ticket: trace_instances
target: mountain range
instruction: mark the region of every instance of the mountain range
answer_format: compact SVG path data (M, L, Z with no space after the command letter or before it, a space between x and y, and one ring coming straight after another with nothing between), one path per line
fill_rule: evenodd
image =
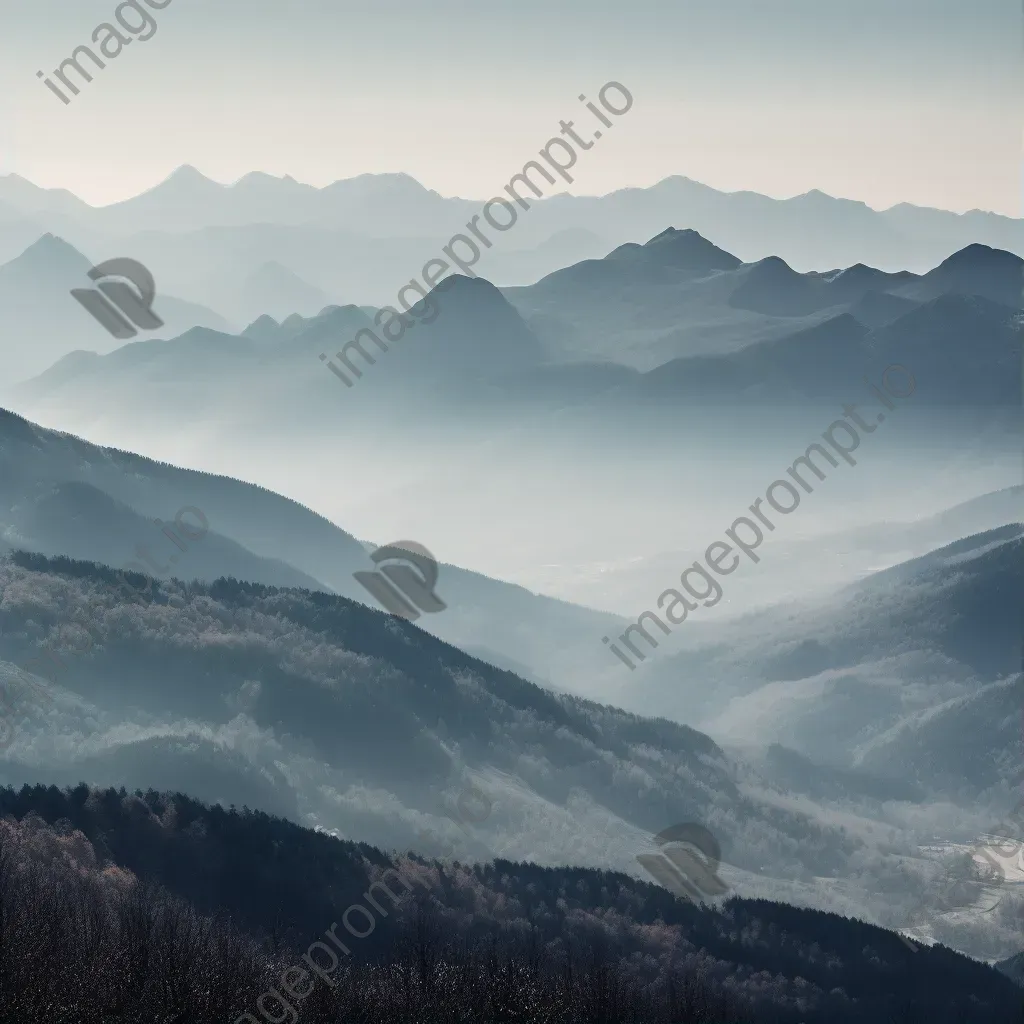
M988 794L1009 794L1024 781L1019 767L1024 750L1016 715L1024 698L1024 678L1020 673L1020 626L1024 612L1024 524L1012 522L871 575L810 606L797 603L748 616L687 645L689 649L641 671L631 695L633 706L699 724L716 736L749 743L780 742L820 761L843 767L860 767L916 785L926 792L964 803ZM709 676L720 681L713 689L678 683Z
M5 781L112 784L129 775L144 787L182 786L204 800L256 806L308 824L390 846L423 843L422 826L461 844L441 811L459 777L474 777L503 807L463 850L473 858L501 853L542 863L580 862L632 870L635 844L674 821L701 821L722 842L724 876L741 890L898 924L908 876L927 887L934 860L919 851L922 819L945 831L977 829L982 807L994 816L1018 780L1012 767L1024 753L1011 722L1022 684L1014 663L1021 528L1011 525L867 578L816 611L765 612L717 644L714 630L669 659L656 661L614 697L633 712L551 692L536 685L607 657L595 638L622 630L623 621L442 564L439 588L448 608L420 622L441 637L372 609L350 573L371 566L363 543L300 505L253 485L161 464L43 430L7 412L2 418L0 515L5 548L0 656L15 728L0 774ZM800 793L780 764L757 751L780 742L828 773L853 772L841 786ZM1004 934L939 923L940 935L966 948L987 949ZM186 551L161 531L188 506ZM145 595L141 603L116 584L109 568L127 560L127 579ZM729 744L724 747L681 721L700 723ZM49 648L64 668L37 667ZM890 863L899 865L900 887L885 882ZM193 540L196 522L209 530Z
M75 354L20 391L7 391L30 414L57 408L70 415L83 404L75 393L116 390L156 412L165 402L165 387L217 388L216 416L230 415L238 400L231 394L259 395L273 386L275 408L285 414L338 418L397 388L402 401L389 400L391 415L402 419L436 398L438 412L456 395L463 410L491 408L495 399L555 409L612 392L627 402L783 401L787 396L834 398L848 393L850 380L890 362L919 367L925 375L920 403L1012 407L1021 401L1012 367L1017 351L1024 259L975 244L949 257L925 275L889 274L861 266L824 274L795 272L777 257L747 265L691 230L667 229L643 245L624 246L605 257L563 269L526 288L498 290L483 281L454 276L430 293L398 340L335 356L362 329L380 330L360 306L327 307L314 317L258 318L240 337L191 329L172 341L139 341L99 358ZM49 337L65 336L63 356L80 347L66 317L81 310L57 300L67 283L66 267L80 268L86 261L67 245L51 237L0 270L0 302L5 276L18 283L12 293L47 296L56 319L44 329ZM329 358L359 388L338 401L338 383L320 363ZM175 371L156 372L161 360L175 364ZM117 407L113 401L99 404L107 416Z
M101 352L110 352L121 344L85 311L70 294L73 289L90 288L88 273L94 263L58 237L46 233L16 258L0 266L0 309L5 335L4 349L5 377L8 382L24 380L41 372L67 353L77 348L88 348ZM164 322L162 330L170 336L197 325L223 330L230 329L229 323L210 309L160 293L152 308Z
M0 411L0 542L5 548L76 557L119 567L134 560L136 572L174 574L211 582L224 576L271 585L306 587L334 592L365 602L370 598L352 574L373 568L363 543L306 507L258 486L223 477L178 468L119 451L97 447L72 436L46 431L8 412ZM524 589L449 565L440 566L446 613L423 621L443 639L542 680L557 678L566 667L599 663L600 652L593 649L592 637L619 625L618 617L534 594ZM179 550L154 521L171 522L183 507L198 509L209 525L207 535ZM149 563L139 562L138 545L149 551ZM195 512L185 518L195 530Z
M1023 259L1013 253L1018 222L899 209L881 212L814 193L788 201L715 193L682 178L605 197L544 199L477 277L449 276L371 356L345 349L358 332L380 331L381 306L420 264L480 206L431 193L407 176L366 176L320 189L257 173L228 188L185 168L147 194L100 210L13 178L0 179L0 254L37 229L36 240L0 268L0 309L10 362L0 415L0 680L14 711L0 782L177 789L215 805L246 804L336 836L401 849L639 873L636 851L669 825L698 822L721 842L723 879L735 892L867 919L993 959L1017 950L1018 892L984 918L988 882L964 851L1010 803L1021 778L1019 629L1024 531L1006 466L1020 432ZM720 520L740 514L777 473L893 363L914 373L915 398L788 526L766 542L763 573L629 674L602 645L634 622L633 597ZM117 345L67 294L88 282L85 252L139 257L156 273L163 329ZM445 608L411 623L382 613L354 574L374 570L373 547L404 535L444 552L437 589ZM466 777L487 791L494 813L465 837L445 815ZM64 663L51 678L37 668L47 649ZM951 877L960 902L932 901ZM181 515L205 525L182 543ZM348 351L349 388L334 374ZM120 569L145 598L126 596Z
M880 212L860 202L829 196L817 190L781 201L751 192L725 193L682 176L671 176L648 188L626 188L598 198L561 194L531 202L531 216L517 230L517 245L536 246L563 231L596 233L613 246L656 233L665 223L683 223L715 239L749 263L776 254L804 271L861 263L893 270L923 270L974 241L1024 255L1024 229L1020 220L977 210L962 214L902 204ZM479 199L445 198L405 174L362 175L320 188L255 171L230 185L217 184L192 167L182 166L162 182L136 197L95 209L64 190L43 190L16 175L0 176L0 201L20 215L47 220L51 230L62 231L71 226L124 239L138 232L184 233L214 227L244 227L256 224L299 226L320 224L370 238L446 238L479 209L486 196Z

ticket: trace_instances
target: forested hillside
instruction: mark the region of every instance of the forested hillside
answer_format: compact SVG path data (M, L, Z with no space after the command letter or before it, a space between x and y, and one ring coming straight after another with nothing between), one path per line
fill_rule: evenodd
M0 970L2 1019L24 1021L206 1021L275 1020L406 1022L675 1022L748 1022L752 1024L1007 1023L1024 1020L1022 992L1004 975L942 947L912 949L894 934L840 916L735 898L718 911L680 901L664 889L617 874L576 868L549 869L503 861L482 867L385 856L380 850L335 839L256 812L205 806L182 795L91 789L83 785L67 791L41 787L0 790ZM318 945L311 964L301 955L333 932L348 950L333 964ZM415 882L408 895L385 869L393 864ZM383 879L397 891L392 902L371 882ZM359 904L362 917L345 913Z
M118 784L126 777L142 788L183 788L202 800L248 805L384 846L408 845L427 822L457 843L462 855L482 859L499 853L542 862L631 867L641 843L674 822L697 821L719 836L725 861L752 872L772 864L781 873L836 873L861 844L842 830L758 799L737 785L732 762L708 736L687 727L552 693L449 646L407 622L336 596L225 580L205 584L135 578L143 593L135 599L116 588L111 570L86 563L18 554L0 565L0 673L14 709L14 729L0 781ZM495 811L468 842L444 817L443 806L467 773L489 792ZM25 666L37 675L38 691L26 685Z

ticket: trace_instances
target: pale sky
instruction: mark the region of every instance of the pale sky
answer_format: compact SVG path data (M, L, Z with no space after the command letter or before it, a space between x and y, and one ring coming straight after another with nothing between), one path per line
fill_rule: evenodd
M585 0L521 0L509 5L480 0L174 0L152 14L159 28L149 41L134 40L65 107L35 75L51 72L104 21L111 21L118 0L0 0L5 32L0 47L0 172L14 171L41 185L67 188L94 204L108 203L146 189L186 162L217 181L230 182L255 169L320 185L364 172L405 171L443 194L486 198L558 131L558 120L586 114L577 98L617 79L632 91L635 104L581 164L571 192L595 194L682 174L724 190L748 189L783 198L815 188L882 208L904 201L962 211L976 207L1021 216L1022 13L1020 0Z

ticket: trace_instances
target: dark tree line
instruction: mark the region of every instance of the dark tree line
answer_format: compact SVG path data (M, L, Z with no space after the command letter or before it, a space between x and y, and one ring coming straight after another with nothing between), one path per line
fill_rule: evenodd
M351 1021L403 1024L410 1021L485 1024L507 1022L617 1024L631 1022L749 1020L698 971L673 977L668 985L646 985L633 981L593 949L558 965L547 963L536 948L503 934L484 944L445 938L423 899L395 927L390 955L373 961L352 961L323 981L308 973L298 989L306 998L288 1000L281 992L281 972L302 963L294 953L243 934L225 916L206 916L160 887L140 882L128 873L92 864L80 837L30 819L20 826L5 821L0 829L0 1019L7 1021L88 1024L112 1022L222 1024L242 1019L285 1021L301 1017L312 1024Z
M265 814L206 806L181 795L92 789L39 787L0 791L0 1021L249 1021L463 1022L763 1022L767 1024L912 1024L1007 1024L1024 1021L1021 991L996 971L944 948L911 950L883 929L834 915L762 901L732 900L720 911L683 903L661 888L619 874L579 868L552 869L501 861L481 866L429 863L413 857L402 862L428 880L361 940L350 939L351 956L341 957L331 985L319 980L305 998L284 998L281 976L352 905L362 900L372 878L392 861L380 851L319 834Z

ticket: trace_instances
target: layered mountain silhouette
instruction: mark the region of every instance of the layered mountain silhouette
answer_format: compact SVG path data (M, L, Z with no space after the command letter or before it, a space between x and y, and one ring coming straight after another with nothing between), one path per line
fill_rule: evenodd
M362 536L262 486L169 465L44 428L0 412L1 682L19 697L3 781L187 787L207 801L244 803L386 846L410 845L423 824L453 835L438 809L459 773L474 772L502 797L495 820L462 849L465 855L633 868L637 843L678 821L702 822L721 839L736 888L898 924L907 892L926 887L925 828L964 830L1019 783L1019 636L1022 533L997 499L942 522L902 525L866 551L921 551L985 520L985 533L873 575L807 607L775 608L733 625L702 619L670 657L653 658L627 679L600 642L628 622L444 563L437 591L446 608L411 625L381 612L353 574L373 570L371 547L395 537ZM210 451L241 467L226 438L253 451L238 475L267 481L260 459L301 476L307 459L340 522L356 511L472 523L494 508L509 520L481 541L526 562L532 531L609 532L607 560L572 540L541 566L596 581L649 557L660 515L672 515L689 544L701 495L686 493L695 452L706 458L701 481L717 480L728 418L754 424L751 462L775 443L755 420L769 404L799 410L849 401L852 387L894 362L913 369L917 403L937 417L956 405L988 427L1020 412L1021 259L989 245L950 246L912 272L864 255L885 230L893 247L901 235L882 214L816 194L780 203L744 194L721 200L684 179L608 197L541 201L510 251L524 275L538 252L607 251L520 286L496 287L483 259L475 277L453 276L398 322L381 308L480 204L444 199L405 177L366 177L320 189L259 173L224 187L187 168L150 193L100 212L6 181L7 216L71 220L75 247L48 234L0 270L0 314L41 371L13 393L17 410L133 448L175 430L194 465ZM185 304L167 330L116 347L66 293L87 283L81 240L102 231L145 260L158 253L157 278L192 296L220 293L242 331ZM17 665L89 629L93 646L34 691ZM688 460L681 485L641 496L622 466L646 473L664 451ZM856 235L857 259L804 263L792 254L810 220L822 234L819 251L837 253ZM210 530L182 551L161 531L180 508L199 510ZM754 227L741 245L702 226L724 210L744 209ZM687 417L700 425L654 450L644 429ZM115 571L125 565L149 595L138 603L110 593ZM969 465L974 491L1000 486L997 467ZM763 253L749 240L771 222L786 244ZM364 289L380 267L393 273L416 257L381 294ZM699 216L664 215L701 197L712 205ZM587 490L590 464L600 462L601 489ZM874 508L843 519L855 525L881 518ZM822 584L864 573L855 561ZM549 448L565 460L550 481ZM323 363L354 378L349 389Z
M99 419L177 422L185 393L191 402L203 397L195 414L243 429L255 418L260 432L275 422L290 436L328 424L361 423L386 403L388 430L417 415L416 409L423 405L440 412L451 407L451 395L464 395L486 405L481 389L488 381L519 375L546 362L547 348L496 288L487 281L455 275L406 312L400 309L378 312L371 307L329 306L307 319L293 313L280 322L264 315L238 336L198 326L172 339L140 340L101 354L73 353L24 386L7 388L7 401L69 427L66 414L78 408L87 418L75 425L84 431Z
M715 735L775 740L819 760L839 766L863 768L919 786L923 791L969 801L985 791L997 795L1019 786L1022 743L1018 720L1024 685L1020 670L1020 625L1024 611L1024 525L1014 523L954 542L929 554L873 574L800 611L770 610L749 616L730 631L711 631L699 647L651 665L636 694L637 706L672 715L672 706L688 706L692 717ZM678 679L710 676L720 681L713 690L679 686Z
M44 430L7 411L0 413L0 540L7 549L22 549L53 556L63 554L120 567L132 561L133 571L209 581L225 576L266 584L329 590L366 604L374 601L352 575L374 567L362 542L302 505L258 486L220 476L181 469L124 452L95 446L72 436ZM602 654L593 639L620 624L615 616L538 595L517 586L445 564L441 569L445 614L424 617L422 624L444 639L540 679L558 678L563 670L601 663ZM199 510L208 522L209 534L180 551L153 520L172 525L177 512L187 505ZM162 573L140 561L137 545L144 545ZM195 531L196 515L189 512L184 521Z
M15 732L3 758L3 775L66 784L72 779L107 784L129 771L145 789L186 777L201 798L236 803L249 800L298 820L392 847L423 846L415 831L423 824L440 825L444 797L460 774L471 773L496 807L467 853L486 857L489 845L538 862L607 864L634 870L635 844L673 821L717 820L725 862L747 871L765 866L764 853L746 838L766 829L792 850L811 826L818 840L799 860L817 873L836 869L857 845L838 831L772 807L736 785L734 765L708 737L683 725L644 718L579 699L556 695L463 653L408 623L334 595L227 580L206 584L159 581L149 602L133 603L112 591L110 570L89 564L15 553L0 568L5 596L0 634L0 671L6 691L21 692L17 668L49 647L65 667L30 668L49 696L25 693L14 715ZM39 757L54 735L78 738L59 756ZM640 794L631 777L640 766L651 782ZM780 856L771 867L783 877L792 873ZM86 649L80 630L93 638Z
M173 527L173 512L167 515L173 537L164 535L153 519L148 519L89 483L79 481L43 482L44 469L32 484L31 477L10 475L2 488L4 509L2 542L5 547L67 554L71 558L93 559L118 568L130 564L134 571L159 575L211 579L222 576L254 580L285 586L323 588L316 579L272 558L262 558L202 525L202 509L184 514L185 536ZM5 460L8 469L16 472L16 466ZM33 477L41 467L38 463L30 472Z
M640 397L705 402L752 400L775 404L789 397L844 400L853 382L891 365L912 366L921 404L1017 408L1021 399L1021 383L1015 373L1020 351L1020 331L1017 311L977 296L953 294L938 297L871 329L849 311L785 337L760 343L728 355L673 360L647 373L636 385Z
M666 230L643 245L624 245L604 258L568 267L527 288L505 289L505 299L485 280L451 277L411 314L402 312L407 329L387 341L378 318L355 306L327 307L311 318L279 315L290 303L284 299L276 318L295 343L272 354L272 346L251 346L252 357L262 361L285 353L303 357L294 369L303 377L310 368L307 353L334 355L364 328L375 331L383 346L367 341L368 358L357 352L350 356L360 374L399 382L432 378L449 383L494 378L549 363L608 361L654 372L640 391L663 390L666 380L679 381L684 392L704 385L684 383L691 370L697 383L708 375L742 389L783 379L797 392L815 380L861 373L855 359L910 363L928 355L939 383L927 394L946 399L952 379L961 379L967 352L956 336L975 338L964 402L1013 402L1006 361L1021 300L1024 260L977 245L958 252L921 278L907 273L890 274L861 265L826 273L799 274L777 257L746 265L693 231ZM83 257L56 239L45 239L0 272L0 302L38 303L40 290L56 293L86 265ZM277 264L263 268L295 301L317 306L322 295ZM120 372L121 359L92 364L92 375ZM798 369L793 360L811 355L815 366ZM274 333L263 320L258 337L267 342ZM190 375L197 377L209 370L200 357ZM387 360L386 368L373 372L368 360ZM42 380L35 394L52 389L53 380ZM275 288L268 282L267 301L276 305ZM858 347L850 338L857 330L864 332ZM720 361L674 362L672 357ZM69 383L66 367L57 378Z
M751 263L775 254L804 271L863 263L888 269L928 269L950 253L975 242L1024 254L1024 231L1019 220L980 211L959 214L902 204L884 211L815 191L781 201L751 192L725 193L677 174L645 189L626 188L601 197L552 196L533 202L529 218L515 228L521 245L535 246L560 232L586 230L598 233L616 245L661 231L666 223L685 223ZM50 231L77 224L90 233L125 235L148 231L172 233L229 225L330 225L367 238L422 237L441 243L480 209L480 201L443 197L404 174L364 175L319 188L255 171L229 186L213 182L191 167L182 167L156 186L130 199L101 208L92 208L65 191L41 189L15 175L0 178L0 200L23 212L46 218Z
M1018 312L1023 304L1024 260L977 245L958 252L928 274L886 273L862 265L826 273L798 273L777 256L744 265L694 233L669 230L641 246L627 246L598 261L590 261L562 270L527 288L506 289L506 294L557 357L565 360L598 357L648 370L635 386L637 398L713 402L771 396L838 397L849 393L850 381L891 363L922 368L922 402L1014 406L1020 402Z
M896 293L919 299L932 299L945 294L978 295L995 303L1017 309L1024 305L1024 260L1012 253L975 243L953 254L916 282L910 283Z
M608 253L607 259L633 263L648 263L655 267L669 267L705 275L714 270L733 270L741 265L741 260L719 248L692 229L680 230L670 227L643 245L628 243Z
M7 406L61 428L106 439L142 432L173 437L180 429L182 407L189 407L189 432L218 438L271 437L297 443L337 431L360 431L371 421L378 435L416 444L432 430L463 434L469 421L484 437L501 429L541 432L545 422L583 431L635 423L639 412L682 419L703 407L789 408L847 402L863 377L873 381L888 364L903 364L916 376L915 407L968 410L983 422L1007 421L1020 414L1019 309L993 300L993 293L1008 298L1017 258L975 246L953 256L931 275L892 274L863 267L801 275L778 259L745 265L693 231L667 230L647 242L560 271L527 288L497 289L483 278L451 276L408 313L352 304L329 305L313 316L259 317L239 335L198 327L171 338L138 339L114 351L71 352L28 384L5 389ZM986 274L993 262L1004 268L1004 281Z
M22 380L40 372L66 353L79 349L109 351L123 343L114 338L83 309L69 293L74 288L87 288L93 285L87 274L93 263L70 245L53 235L44 235L16 258L0 267L0 312L5 330L5 377L8 382ZM158 293L153 309L166 323L159 331L166 337L198 323L227 330L229 324L211 310Z

